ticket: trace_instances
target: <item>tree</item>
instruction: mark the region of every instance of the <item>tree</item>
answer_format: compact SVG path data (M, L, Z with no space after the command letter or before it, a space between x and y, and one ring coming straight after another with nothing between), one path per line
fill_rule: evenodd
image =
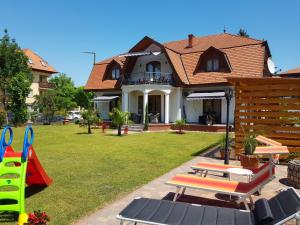
M31 82L28 79L27 74L23 72L21 72L12 77L10 84L9 82L9 84L7 89L10 94L10 100L8 108L13 114L13 119L12 121L15 126L21 125L25 123L26 122L28 118L28 114L26 102L26 98L29 94L31 89L30 90L30 86Z
M79 106L85 109L89 109L93 107L93 103L92 101L94 97L94 94L92 92L88 92L84 91L84 87L78 87L75 92L74 98L75 96L75 101L77 104L77 106Z
M0 103L2 103L7 117L7 113L9 106L9 102L17 99L18 98L10 99L10 96L13 94L9 91L13 91L11 83L13 78L16 76L20 78L21 75L17 75L22 73L24 78L27 80L26 85L22 85L25 89L25 91L20 91L25 95L27 88L26 86L31 84L32 80L32 76L31 71L27 63L28 59L23 52L14 39L11 39L8 34L7 30L4 30L4 36L0 40L0 81L1 79L0 86L0 97L1 95ZM22 101L17 100L19 104L24 105L25 99L22 95ZM15 108L17 103L12 103ZM21 107L23 106L18 106Z
M245 29L241 28L240 29L238 33L239 36L245 37L249 38L250 36Z
M94 111L90 108L91 109L84 110L81 114L83 119L87 121L88 130L88 134L89 134L93 133L91 131L91 125L95 123L100 122L100 118L97 117Z
M46 120L49 125L52 121L55 114L58 110L57 104L56 101L56 95L54 90L47 90L49 91L42 92L40 95L36 96L36 100L34 104L34 108L39 110L43 115L46 119Z
M128 121L130 114L129 112L123 112L121 109L120 105L120 101L118 101L118 106L112 109L112 111L109 115L112 121L112 124L117 127L118 131L118 136L121 136L122 134L121 129L124 124L128 123Z
M49 82L54 84L55 86L54 90L56 97L55 99L57 108L62 111L65 114L70 110L76 107L76 102L74 101L74 97L76 89L72 80L72 79L65 74L58 74L60 75L54 77L49 80Z

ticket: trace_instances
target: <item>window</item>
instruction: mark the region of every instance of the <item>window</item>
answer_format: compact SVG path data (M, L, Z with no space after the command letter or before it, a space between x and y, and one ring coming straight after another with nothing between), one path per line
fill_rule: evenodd
M209 59L208 58L207 63L206 71L210 72L214 72L219 71L219 59Z
M112 71L112 79L116 79L115 80L119 79L120 75L120 69L118 68L113 68Z
M151 81L154 79L159 79L161 75L161 66L160 62L156 61L155 61L148 63L146 66L146 72L148 75Z

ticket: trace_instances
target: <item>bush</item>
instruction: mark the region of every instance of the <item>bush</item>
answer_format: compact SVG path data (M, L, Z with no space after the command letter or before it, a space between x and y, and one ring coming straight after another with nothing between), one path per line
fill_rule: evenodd
M49 216L45 213L47 212L42 212L38 210L38 211L33 212L35 213L30 213L29 216L27 225L46 225L50 220Z
M2 111L0 111L0 128L4 127L3 126L6 122L6 113Z
M178 132L177 133L181 134L185 133L183 131L183 129L186 124L186 120L184 119L180 119L182 120L176 120L175 122L177 129L178 127Z

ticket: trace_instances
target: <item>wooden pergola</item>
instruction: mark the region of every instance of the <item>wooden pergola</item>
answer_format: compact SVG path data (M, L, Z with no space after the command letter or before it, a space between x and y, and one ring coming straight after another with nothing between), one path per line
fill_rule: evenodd
M236 154L237 154L243 151L243 142L246 133L251 133L267 137L288 146L289 152L296 152L300 153L300 79L296 78L228 78L228 81L235 86L235 127L236 149Z

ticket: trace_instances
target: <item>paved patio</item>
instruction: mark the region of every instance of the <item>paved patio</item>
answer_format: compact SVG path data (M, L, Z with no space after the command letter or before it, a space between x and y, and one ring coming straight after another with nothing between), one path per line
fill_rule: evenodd
M115 225L120 223L116 218L116 215L131 201L136 197L145 197L161 199L163 198L167 199L171 199L174 194L175 188L164 184L169 178L178 173L186 173L191 172L190 166L198 162L204 161L206 162L223 163L223 161L199 156L186 163L164 175L152 181L144 186L129 194L123 198L118 200L98 211L76 222L75 225ZM187 190L184 196L179 199L179 201L198 203L198 204L217 205L227 207L232 207L239 208L240 206L234 203L225 201L223 200L228 196L224 196L213 193ZM269 198L276 194L277 191L286 187L287 167L281 165L276 167L276 178L263 189L262 194L262 197ZM219 175L221 174L209 174L209 176L218 177L216 178L225 179ZM238 164L239 162L235 161L231 161L230 164ZM261 196L254 196L254 200L261 197ZM234 177L234 179L244 179L240 177Z

